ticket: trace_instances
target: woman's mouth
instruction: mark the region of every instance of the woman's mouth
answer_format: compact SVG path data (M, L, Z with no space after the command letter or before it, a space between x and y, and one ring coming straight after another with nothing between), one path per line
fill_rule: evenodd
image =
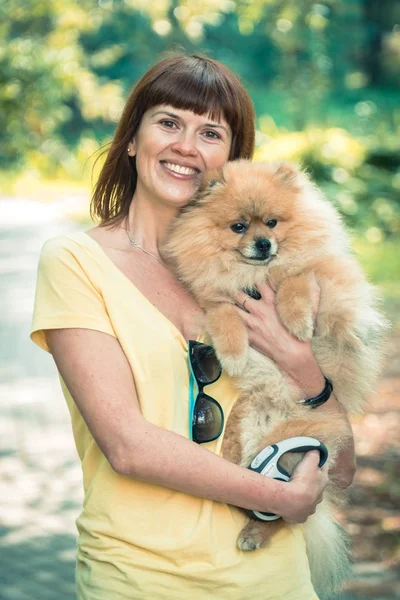
M197 168L179 165L178 164L165 161L160 161L160 163L163 167L166 170L173 176L182 179L187 179L191 178L196 175L200 172Z

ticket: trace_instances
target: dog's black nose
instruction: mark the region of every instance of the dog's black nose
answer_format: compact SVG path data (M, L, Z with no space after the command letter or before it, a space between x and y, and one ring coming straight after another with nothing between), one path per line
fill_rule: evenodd
M269 251L271 247L271 243L269 239L260 238L255 241L255 246L258 251L264 254L265 254Z

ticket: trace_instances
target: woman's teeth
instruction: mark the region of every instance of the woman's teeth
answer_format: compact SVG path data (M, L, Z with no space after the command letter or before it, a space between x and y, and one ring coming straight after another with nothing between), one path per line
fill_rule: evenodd
M162 164L169 170L175 172L179 174L187 175L191 175L196 174L197 170L192 168L180 166L172 163L163 162Z

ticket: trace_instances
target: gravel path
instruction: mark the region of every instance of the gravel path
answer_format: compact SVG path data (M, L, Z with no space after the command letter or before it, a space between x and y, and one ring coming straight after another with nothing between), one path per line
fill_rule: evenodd
M29 341L29 333L34 294L38 256L43 242L48 238L76 229L76 225L67 221L60 207L16 199L1 199L0 204L0 459L1 494L0 503L0 600L74 600L75 524L82 498L80 465L77 459L66 406L61 392L52 358Z

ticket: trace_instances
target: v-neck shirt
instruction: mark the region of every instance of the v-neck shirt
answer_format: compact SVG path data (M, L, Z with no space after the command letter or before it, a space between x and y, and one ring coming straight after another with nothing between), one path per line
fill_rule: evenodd
M70 411L74 438L82 466L85 497L82 511L76 522L79 531L76 575L78 600L128 600L148 598L152 600L203 600L208 597L217 600L316 600L312 587L301 526L285 526L272 540L268 547L254 552L243 552L236 547L237 537L248 517L238 508L129 478L115 472L96 443L65 384L60 377L63 392ZM117 338L126 356L132 371L142 414L150 422L189 438L189 384L188 345L182 333L138 289L119 269L96 241L84 232L50 239L43 247L39 263L36 295L31 337L34 342L47 351L46 330L65 328L93 329ZM224 372L217 382L207 387L207 393L218 400L227 419L238 394L229 377ZM223 436L205 446L220 455Z

